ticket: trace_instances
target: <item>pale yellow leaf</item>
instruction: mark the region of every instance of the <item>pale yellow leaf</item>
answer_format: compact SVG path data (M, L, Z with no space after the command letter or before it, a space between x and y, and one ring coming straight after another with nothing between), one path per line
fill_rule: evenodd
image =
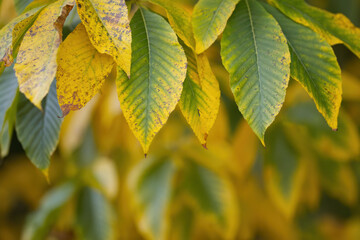
M56 75L57 81L57 87L59 103L64 116L70 112L80 109L96 95L101 88L106 78L110 73L114 65L114 62L111 56L99 53L93 46L90 41L86 32L84 25L80 23L76 28L60 46L57 59L58 65L58 70Z
M41 102L48 92L51 84L55 76L57 67L56 60L57 51L62 39L62 27L65 20L74 5L74 0L61 0L51 4L44 9L42 11L31 27L25 35L19 50L17 61L14 68L18 79L20 91L35 105L41 110Z

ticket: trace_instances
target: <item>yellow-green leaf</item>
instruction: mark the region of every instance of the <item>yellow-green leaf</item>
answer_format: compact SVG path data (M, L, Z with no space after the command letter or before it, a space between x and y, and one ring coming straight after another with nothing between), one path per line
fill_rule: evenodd
M131 33L128 16L128 11L124 0L76 0L78 13L88 33L91 42L100 53L105 53L113 56L118 65L129 75L130 74L131 52Z
M267 128L274 120L281 108L284 101L290 75L290 54L285 36L283 34L279 25L276 21L257 1L251 0L243 0L237 6L225 29L221 43L221 54L224 65L230 74L230 85L240 111L256 134L264 144L264 135Z
M282 11L282 12L293 20L310 28L316 32L320 34L331 44L343 43L345 45L356 55L360 58L360 46L359 42L360 36L360 29L354 26L349 19L342 14L333 14L324 10L309 5L303 0L270 0L271 5L272 4Z
M211 46L211 44L214 43L217 38L223 31L229 18L233 12L237 3L240 1L238 0L200 0L195 6L193 11L192 22L194 32L194 36L196 41L196 53L201 53Z
M60 0L49 5L40 13L34 23L26 33L24 37L18 53L17 61L14 68L18 79L20 91L36 106L41 110L41 102L48 92L51 84L55 76L57 67L56 58L58 48L62 40L62 27L64 22L74 3L74 0Z
M178 36L183 40L186 45L194 50L195 50L195 40L193 34L192 26L191 21L191 14L186 10L184 6L178 5L175 1L161 0L149 0L149 1L162 7L166 10L169 22L172 27Z
M145 153L147 153L152 140L165 123L178 102L183 88L183 82L186 76L186 56L181 46L178 42L177 37L167 22L161 16L144 9L140 9L134 16L131 22L132 34L133 34L132 51L131 77L129 80L122 70L118 68L117 90L121 106L125 117L130 127L142 145Z
M278 22L287 39L290 48L291 58L291 77L298 81L306 90L314 100L318 110L322 113L328 124L333 129L337 129L338 115L342 97L341 70L336 57L331 46L319 35L308 28L296 23L268 4L264 4L265 7L273 16Z
M84 26L81 22L60 46L57 60L58 64L58 68L56 76L57 80L57 87L59 103L64 116L68 114L71 111L80 109L98 93L102 86L106 78L110 73L114 65L114 61L112 57L106 54L101 54L94 48L89 39Z
M146 239L165 239L165 235L168 224L168 217L167 212L169 207L169 203L171 199L171 194L173 190L173 179L176 171L176 167L171 159L167 158L151 158L139 162L130 173L128 179L128 185L133 197L135 205L137 210L136 214L137 220L140 230L146 237Z
M220 92L219 85L212 71L209 63L207 57L203 54L196 56L192 50L184 46L185 52L187 56L188 66L187 76L184 82L183 89L179 104L181 111L201 143L205 146L208 134L216 119L220 104Z
M13 36L13 31L16 25L26 19L30 19L31 17L35 15L40 8L36 8L29 11L17 17L0 30L0 62L4 61L6 65L11 65L12 61L9 58L12 52Z

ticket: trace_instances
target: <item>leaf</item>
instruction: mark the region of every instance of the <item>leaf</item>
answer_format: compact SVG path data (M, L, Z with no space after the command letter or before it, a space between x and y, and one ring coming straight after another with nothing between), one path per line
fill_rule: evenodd
M224 237L224 239L233 239L234 230L236 229L238 210L237 206L235 203L235 197L229 182L226 177L219 174L208 168L188 159L187 159L184 173L182 186L184 191L188 193L190 197L194 200L197 207L206 215L215 217L216 223Z
M8 67L0 77L0 157L5 157L8 153L14 125L15 120L14 115L16 108L18 86L17 81L13 67Z
M322 114L332 129L337 129L337 120L341 102L342 89L341 76L341 70L336 57L330 45L319 35L308 28L294 22L285 16L277 10L269 5L264 4L267 11L273 15L280 25L287 39L290 48L291 58L291 77L298 81L315 101L317 108Z
M172 182L175 170L175 166L171 160L166 158L162 159L149 158L140 162L131 172L128 179L128 184L134 198L136 208L139 212L137 213L138 223L140 230L149 239L164 239L165 235L166 224L168 223L167 217L167 211L170 199L172 188Z
M106 78L110 73L114 65L114 62L111 56L99 53L92 45L87 35L84 25L81 22L76 28L66 39L60 46L57 58L58 68L56 76L57 80L57 88L59 103L64 116L70 112L80 109L98 93L104 83Z
M114 232L114 222L113 213L110 205L101 193L94 189L88 187L84 187L80 192L77 207L77 225L79 226L82 238L80 239L93 240L102 240L106 239L108 240L115 239Z
M217 38L224 30L227 22L234 10L236 5L240 0L200 0L195 6L193 11L192 20L192 24L194 32L194 37L196 41L196 53L201 53L211 46L210 45L214 43Z
M26 19L30 18L36 14L40 9L41 8L37 8L29 11L17 17L10 22L4 27L0 30L0 65L3 61L9 67L12 63L12 59L8 58L10 57L6 55L11 55L12 51L13 37L13 31L15 26L19 23ZM26 30L30 27L28 26L27 26Z
M184 82L182 94L179 103L180 108L183 114L201 143L205 146L208 134L216 119L220 104L220 92L219 85L212 71L207 58L204 54L197 56L188 47L184 46L185 52L187 56L188 67L187 68L187 76Z
M191 21L191 17L190 13L186 10L184 6L178 5L175 1L159 0L150 0L150 3L151 2L162 7L166 10L168 19L170 24L176 33L180 38L182 40L183 40L186 45L194 50L195 50L195 40L193 34L192 26Z
M26 33L19 49L17 60L14 68L18 79L20 91L36 106L41 110L41 102L48 92L52 81L55 77L57 65L56 62L56 57L58 48L62 40L62 27L65 20L73 5L73 0L59 0L44 8L37 18L34 23Z
M124 0L76 0L78 13L87 31L91 42L100 53L105 53L113 56L118 65L129 75L130 74L131 52L131 32L128 17L128 11Z
M44 107L43 112L41 111L32 104L22 95L21 95L19 100L15 126L18 138L27 155L34 165L40 169L45 170L47 169L50 163L50 158L57 146L62 119L60 118L61 114L56 95L55 81L51 87L48 95L44 101L43 107Z
M29 217L26 222L23 233L22 238L24 240L32 240L45 239L49 231L51 226L56 220L59 214L61 209L66 203L74 194L76 189L76 185L72 182L67 182L60 186L49 191L41 201L40 208Z
M265 150L264 179L264 183L270 197L278 208L284 213L286 217L291 218L293 217L301 196L302 188L305 181L305 167L304 162L306 159L302 158L286 136L285 128L281 125L275 125L269 132L268 144Z
M304 25L310 28L316 32L320 34L332 45L342 43L348 47L356 56L360 58L360 46L359 42L360 36L360 29L354 26L349 19L342 14L333 14L324 10L308 5L305 1L301 0L271 0L270 3L280 9L283 13L294 21Z
M14 0L15 8L17 13L19 14L23 12L27 5L31 3L33 1L31 0Z
M230 74L230 85L240 111L251 127L264 145L264 135L267 128L274 120L281 108L284 101L286 90L290 75L290 55L286 39L282 32L280 27L276 21L258 2L251 0L244 0L239 3L230 19L224 32L221 44L221 54L224 65Z
M140 9L134 16L131 23L133 38L132 47L133 48L130 80L123 74L121 70L118 70L117 88L120 102L125 117L131 129L140 142L143 148L145 153L147 153L151 142L156 134L166 122L170 114L174 109L180 98L183 82L186 76L186 57L181 46L178 42L175 34L168 23L161 16L144 9Z

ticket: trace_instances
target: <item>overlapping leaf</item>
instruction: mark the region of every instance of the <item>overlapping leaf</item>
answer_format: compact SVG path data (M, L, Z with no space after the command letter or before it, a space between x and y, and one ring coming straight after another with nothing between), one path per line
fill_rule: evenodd
M110 240L115 239L114 232L114 223L113 212L111 211L111 207L109 203L101 193L91 188L85 187L80 193L78 201L77 210L78 208L77 217L77 223L80 229L81 233L81 239L88 240L103 240L105 239Z
M56 57L58 48L62 40L62 27L69 12L72 9L74 2L73 0L60 0L48 5L38 16L34 23L26 33L20 46L16 64L14 68L18 79L20 91L36 106L41 109L41 102L48 92L52 81L55 77L57 65L56 62Z
M360 29L354 26L349 19L342 14L333 14L324 10L309 5L303 0L270 0L270 2L282 11L282 12L293 20L308 27L322 35L330 44L334 44L341 43L345 44L354 54L360 57L360 46L359 42L360 36Z
M240 0L200 0L195 6L193 11L192 22L194 33L194 37L196 41L196 53L201 53L207 49L217 38L223 31L229 18L234 10L236 5Z
M187 76L185 80L181 97L179 103L180 109L201 143L205 146L208 134L214 123L219 109L220 101L220 91L218 82L213 74L207 58L204 54L196 56L191 49L184 47L188 63L187 70Z
M175 166L171 160L166 158L164 159L158 159L150 158L145 161L141 161L131 173L129 176L129 186L133 194L136 206L139 211L138 214L138 218L140 225L140 229L148 239L164 239L167 220L166 219L168 206L172 189L172 183L175 170Z
M101 88L106 78L110 73L114 65L114 62L111 56L99 53L90 42L84 26L81 22L60 46L57 58L58 68L56 76L57 80L57 92L60 106L64 116L68 114L71 111L81 109L89 101L90 101Z
M57 216L62 208L66 203L73 195L76 189L76 185L72 182L68 182L50 191L46 195L42 200L40 207L36 212L29 217L25 225L22 238L24 240L32 240L45 239L47 235L50 230L51 225L56 221Z
M45 170L47 169L50 163L50 158L57 146L62 119L58 117L61 116L61 111L57 99L55 81L51 87L48 95L44 101L43 107L44 107L43 113L37 108L22 95L21 95L18 103L18 107L16 115L16 122L15 126L18 138L30 160L40 169Z
M224 65L230 74L230 85L239 109L254 131L263 143L265 131L275 118L279 112L284 101L286 90L290 75L290 55L286 39L282 32L280 27L276 21L258 2L251 0L244 0L239 3L230 19L224 32L221 44L221 54Z
M342 89L341 78L341 71L332 48L322 37L308 28L294 22L272 7L264 3L266 8L277 20L281 27L289 44L291 55L291 76L298 81L299 81L309 94L314 100L318 109L323 115L329 125L332 129L337 129L337 120L341 102Z
M186 57L182 48L178 42L175 34L168 23L161 16L144 9L140 9L134 16L131 22L132 34L133 34L132 51L131 77L129 80L120 68L118 72L117 87L120 103L126 119L130 127L142 145L145 153L147 153L151 142L156 134L163 126L179 100L182 90L182 85L186 75Z
M179 37L183 40L186 45L194 50L195 50L195 40L193 34L192 26L191 21L191 16L190 14L184 7L177 4L173 1L163 0L149 0L149 1L162 7L166 10L169 22L172 27Z
M129 75L130 73L131 51L131 32L128 17L128 11L124 0L76 0L78 13L88 33L91 42L100 53L105 53L113 56L118 65Z
M14 71L12 67L8 67L0 77L0 152L0 156L3 157L8 154L14 123L14 113L16 109L16 99L18 86L16 77Z
M0 64L4 64L1 62L5 62L6 65L11 65L12 60L11 58L13 39L13 31L16 25L24 20L29 19L30 19L42 8L35 8L17 17L0 30ZM24 27L24 33L30 26L28 25Z

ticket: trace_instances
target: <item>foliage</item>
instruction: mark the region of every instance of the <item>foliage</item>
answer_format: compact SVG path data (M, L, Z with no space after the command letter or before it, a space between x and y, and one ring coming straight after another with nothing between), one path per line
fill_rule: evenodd
M359 124L359 81L346 70L342 73L333 45L342 43L358 58L360 50L360 29L342 14L335 14L307 4L304 0L215 0L185 1L145 0L45 0L23 1L13 0L14 11L19 15L0 29L0 158L7 157L18 140L31 162L46 175L47 179L60 184L45 195L38 209L27 218L22 239L42 239L54 237L65 229L76 239L251 239L255 238L286 239L327 237L334 225L326 216L323 202L328 198L344 209L357 209L359 205L360 167L357 161L360 155ZM341 229L344 239L357 239L360 235L355 230L360 218L356 213L350 213ZM184 119L190 127L184 126Z

